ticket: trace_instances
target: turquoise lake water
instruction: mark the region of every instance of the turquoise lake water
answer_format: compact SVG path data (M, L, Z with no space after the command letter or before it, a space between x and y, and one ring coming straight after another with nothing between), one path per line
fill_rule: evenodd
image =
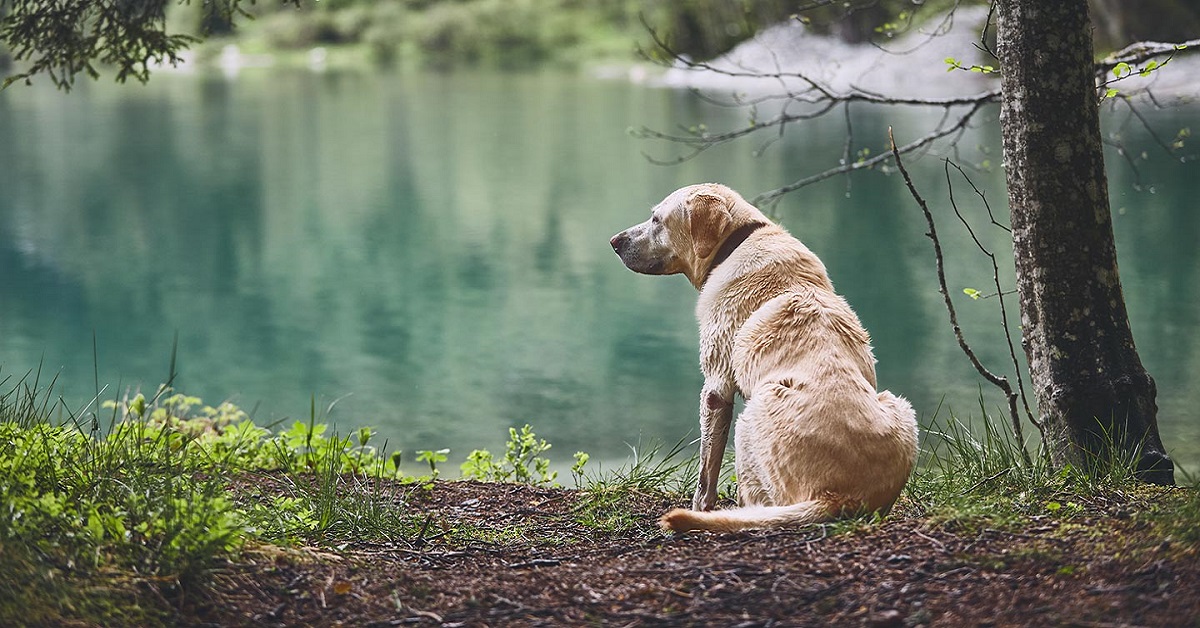
M308 417L311 398L342 431L368 424L405 452L448 447L456 464L474 447L502 448L509 426L531 423L561 461L584 449L596 459L621 460L635 447L695 436L699 387L693 288L681 277L645 277L626 271L608 246L610 235L644 218L652 205L678 186L720 180L751 196L834 165L843 153L843 115L794 129L755 157L762 140L719 147L679 166L653 166L642 154L670 159L681 149L631 137L631 126L669 130L701 123L716 131L746 123L746 113L707 105L688 92L557 73L368 75L277 71L222 77L158 75L146 86L86 82L70 93L17 86L0 94L0 379L43 366L68 408L82 408L100 383L109 398L127 389L151 390L167 376L173 338L178 335L178 388L212 403L231 398L263 424ZM775 210L780 220L818 254L874 338L880 385L911 399L925 422L938 410L978 417L980 400L999 416L1000 398L976 375L955 344L939 294L923 219L897 175L874 171L833 179L787 196ZM1200 466L1200 268L1197 164L1171 160L1118 111L1105 123L1108 133L1122 133L1137 170L1111 151L1110 179L1122 277L1141 356L1158 383L1162 438L1178 461L1193 470ZM991 270L950 214L940 156L928 155L909 164L937 212L949 259L949 281L970 340L986 362L1002 371L1007 354L993 300L971 301L961 289L989 291ZM961 139L959 155L1002 217L1006 212L995 113ZM899 139L918 136L941 112L863 110L854 114L855 150L884 151L889 124ZM1166 138L1195 120L1200 107L1148 113ZM983 210L962 185L955 190L969 216L983 225ZM1001 248L1007 235L992 228L985 238Z

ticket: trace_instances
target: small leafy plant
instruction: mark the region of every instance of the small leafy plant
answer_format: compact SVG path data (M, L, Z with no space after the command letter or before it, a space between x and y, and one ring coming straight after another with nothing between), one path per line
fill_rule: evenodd
M482 449L473 450L460 467L463 477L488 482L514 482L538 485L554 485L558 472L550 470L550 461L542 455L552 447L543 439L537 438L530 425L526 424L519 431L515 428L509 428L509 437L503 459L497 460L490 451ZM581 472L583 466L587 461L587 455L583 454L582 462L578 453L576 465L572 467L573 472Z
M417 461L428 463L430 470L430 475L431 479L436 479L440 473L437 467L437 463L445 463L448 459L449 449L441 449L439 450L423 450L417 451Z

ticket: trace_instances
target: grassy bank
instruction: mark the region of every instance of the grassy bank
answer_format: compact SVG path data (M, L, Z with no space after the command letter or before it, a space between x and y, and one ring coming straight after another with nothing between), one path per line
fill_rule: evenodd
M268 428L254 425L242 410L227 403L214 406L170 390L99 404L97 413L56 411L50 387L40 388L35 377L6 383L0 403L0 625L51 624L76 621L105 625L143 625L187 620L201 607L220 606L220 589L212 583L233 564L248 564L267 556L274 565L311 561L310 555L343 556L353 547L402 547L410 555L460 554L481 547L494 554L516 546L532 556L523 562L538 566L538 552L598 543L662 545L670 540L654 527L654 514L687 498L696 464L687 445L644 452L626 466L601 473L588 468L586 454L576 453L569 490L553 489L559 482L545 458L549 446L528 428L512 430L505 452L475 451L455 470L444 451L402 452L376 442L372 430L362 429L345 436L330 434L314 407L307 421ZM1137 484L1127 472L1096 478L1072 470L1055 471L1036 457L1028 464L1005 433L983 424L977 431L952 419L927 432L925 459L891 518L930 530L1031 532L1053 530L1049 538L1086 534L1098 552L1129 559L1171 543L1181 557L1195 557L1200 541L1200 498L1195 488L1163 489ZM856 520L820 527L822 538L889 529L887 521ZM514 499L530 515L497 521L468 513L498 509ZM427 471L417 475L401 472L409 455ZM489 484L444 483L443 477L459 475ZM438 503L440 494L459 495L449 503ZM1060 553L1045 560L1066 561Z
M235 17L233 26L220 24L197 50L200 61L217 61L225 46L236 45L247 55L268 55L281 64L309 64L316 61L309 52L320 48L319 62L335 65L418 66L439 69L458 67L479 67L511 69L550 65L574 67L586 63L635 60L636 42L646 39L636 3L616 2L577 3L566 0L469 0L450 2L429 2L406 0L359 2L345 0L312 4L250 7L249 19ZM176 29L199 34L207 4L182 5L171 16ZM666 6L649 9L653 16L666 11Z
M693 58L707 59L722 54L766 27L797 17L795 4L779 0L733 3L716 0L664 1L599 0L587 2L567 0L327 0L317 3L246 6L246 15L221 16L212 3L190 3L174 8L170 16L173 29L210 39L199 48L201 60L214 60L226 45L235 44L247 55L271 55L283 63L312 63L308 52L320 48L315 60L335 64L416 65L441 69L457 67L520 68L638 61L640 50L655 52L651 28L675 51ZM894 31L916 28L957 4L940 0L913 12L911 2L891 0L867 7L809 8L802 19L817 33L837 32L850 42L888 36Z

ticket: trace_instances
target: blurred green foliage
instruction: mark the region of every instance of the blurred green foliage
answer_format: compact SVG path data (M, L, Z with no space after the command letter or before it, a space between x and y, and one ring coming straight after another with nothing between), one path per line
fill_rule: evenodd
M326 44L367 43L377 58L394 59L403 49L430 66L490 65L516 67L547 62L566 62L609 57L629 57L636 48L651 49L651 29L675 52L700 60L721 55L767 26L790 20L801 21L812 31L856 43L883 39L931 24L932 20L957 7L987 4L986 0L848 0L844 2L818 2L809 0L328 0L296 10L286 5L268 10L263 16L272 46L302 48ZM1200 0L1153 0L1137 7L1105 0L1092 0L1092 12L1100 37L1098 47L1106 51L1136 40L1183 40L1200 31Z
M59 11L47 0L0 0L0 71L20 78L46 73L61 87L69 87L79 72L96 77L100 66L114 66L119 81L131 76L144 81L155 63L176 60L185 48L212 37L220 45L234 41L255 51L301 49L333 45L362 45L369 60L384 65L407 59L434 68L469 66L516 68L542 64L571 65L586 61L633 60L635 49L652 50L651 30L675 52L696 59L708 59L725 52L769 25L796 19L814 31L854 42L884 39L929 24L932 19L957 6L985 4L983 0L852 0L837 2L806 0L333 0L286 0L276 3L243 3L239 0L190 1L142 0L133 11L102 12L103 3L70 3L71 10ZM1200 0L1148 0L1135 6L1110 0L1091 0L1099 52L1109 51L1136 40L1183 40L1200 30ZM5 70L8 58L19 62Z

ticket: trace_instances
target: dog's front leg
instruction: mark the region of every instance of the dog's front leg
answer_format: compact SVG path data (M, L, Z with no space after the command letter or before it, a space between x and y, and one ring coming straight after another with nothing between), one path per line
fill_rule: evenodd
M733 400L732 387L728 386L717 387L706 384L702 392L700 403L700 423L701 429L699 475L699 481L693 500L693 509L703 511L711 510L715 506L717 499L717 487L733 413Z

